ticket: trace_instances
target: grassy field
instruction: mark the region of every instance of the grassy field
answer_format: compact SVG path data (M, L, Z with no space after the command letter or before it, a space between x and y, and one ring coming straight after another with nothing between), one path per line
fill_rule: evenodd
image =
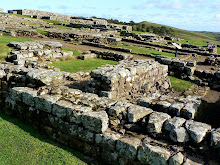
M89 71L93 70L102 65L109 64L114 65L119 63L115 61L114 61L98 59L84 60L79 60L74 59L70 60L67 60L63 61L53 62L52 65L57 68L59 68L63 71L75 73L75 72L84 71Z
M176 90L184 92L185 91L193 85L194 84L188 81L183 80L170 76L169 76L171 83L172 87Z
M74 56L78 56L83 52L75 49L74 49L63 47L62 46L61 50L66 51L72 51Z
M0 39L0 60L4 60L10 52L12 48L11 48L7 46L9 43L10 42L16 41L17 42L31 41L32 40L22 38L18 38L6 36L1 36Z
M54 144L52 140L48 138L41 135L36 131L29 126L23 124L19 121L17 119L11 118L6 115L0 113L0 137L1 135L0 142L0 165L23 165L40 164L44 165L55 164L83 165L87 164L83 161L83 155L77 152L66 147L60 145Z
M175 57L175 54L163 52L160 52L156 50L146 48L142 47L130 46L122 45L118 46L114 45L110 45L110 46L115 47L120 47L124 48L131 49L133 53L144 54L160 55L162 55L170 57Z

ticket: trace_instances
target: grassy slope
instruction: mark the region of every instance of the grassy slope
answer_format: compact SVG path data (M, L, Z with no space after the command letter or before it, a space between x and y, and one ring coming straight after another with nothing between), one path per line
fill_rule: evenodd
M191 43L194 44L200 45L202 42L203 44L201 45L205 45L204 44L203 41L207 41L212 42L216 44L220 44L220 40L217 40L215 36L214 38L215 35L211 34L213 35L207 35L202 33L189 31L171 27L170 26L166 26L167 27L172 28L175 32L175 36L176 38L180 38L186 40L191 40ZM154 23L149 23L151 22L143 21L145 22L140 22L146 24L147 26L151 26L151 25L156 27L160 27L165 25L163 25Z
M52 140L45 137L39 134L29 126L23 124L17 120L0 113L0 152L0 165L16 165L20 164L24 165L35 164L77 164L75 165L87 164L81 160L83 156L79 153L69 149L67 147L56 145L52 145Z
M54 62L51 64L57 68L59 68L63 71L75 73L75 72L84 71L89 71L93 70L102 65L109 64L114 65L118 63L119 62L114 61L98 59L84 60L77 60L74 59L70 60L56 62Z

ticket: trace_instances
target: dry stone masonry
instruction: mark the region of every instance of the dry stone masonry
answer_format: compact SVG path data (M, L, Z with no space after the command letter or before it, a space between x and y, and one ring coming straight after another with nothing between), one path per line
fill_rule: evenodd
M108 65L104 67L101 67L91 72L91 77L93 78L90 83L90 91L97 93L103 96L107 96L111 98L119 98L122 96L133 97L137 94L145 95L152 94L158 90L162 90L161 91L169 89L171 87L170 82L167 76L168 67L164 65L160 65L160 64L152 60L141 60L129 61L125 60L120 62L119 65L114 66Z

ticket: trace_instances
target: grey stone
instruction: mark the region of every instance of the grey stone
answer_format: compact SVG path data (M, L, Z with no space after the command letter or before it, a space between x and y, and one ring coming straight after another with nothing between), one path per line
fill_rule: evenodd
M77 132L77 137L82 140L86 142L92 143L96 142L95 141L94 133L87 130L82 129L84 128L78 127Z
M88 129L97 133L101 133L105 132L108 127L108 123L109 119L107 113L104 111L101 111L97 112L90 112L82 114L82 122L84 127Z
M107 131L101 134L96 134L95 136L95 140L96 144L98 144L100 146L107 148L109 150L110 150L114 151L116 146L116 142L120 137L121 139L121 135L115 132L111 131Z
M164 129L168 131L170 131L176 128L180 127L184 124L186 120L183 118L178 117L174 117L169 119L164 123Z
M189 133L190 136L195 143L200 143L205 137L208 131L211 130L211 126L207 124L199 122L188 120L185 125L186 128Z
M220 128L216 129L211 132L211 146L215 148L220 150Z
M30 88L23 88L27 90L23 92L22 95L22 101L26 104L30 106L34 107L34 97L38 96L37 95L37 91Z
M180 116L181 109L183 108L184 104L182 103L176 103L172 104L169 108L169 111L173 114L177 116Z
M159 111L166 112L167 113L171 104L172 103L170 103L166 101L160 101L156 103L158 110Z
M144 145L140 147L138 152L138 156L137 156L140 161L144 164L161 165L167 165L168 163L168 161L171 155L170 151L169 151L166 149L158 146L154 146L149 144L144 144Z
M186 118L187 119L194 119L195 116L199 108L200 104L194 103L187 103L183 108L181 111L182 116Z
M24 90L24 87L13 87L15 88L11 88L9 93L9 97L10 96L12 100L17 101L21 101L22 99L22 94Z
M66 118L68 114L69 111L72 111L70 110L73 104L70 102L64 100L60 100L53 104L52 111L53 114L60 118Z
M179 127L177 128L173 128L175 129L171 130L169 136L172 141L182 143L189 141L189 136L185 128L183 127Z
M0 76L1 80L5 75L6 77L6 73L2 70L0 70Z
M169 165L181 165L182 164L184 159L184 155L180 152L176 154L169 159Z
M127 110L127 109L131 104L126 102L120 101L118 101L115 105L110 107L108 111L108 113L112 116L116 117L122 112Z
M153 133L161 133L162 127L164 123L164 122L170 118L171 118L171 116L165 113L159 112L154 112L150 115L149 120L147 127L148 132Z
M61 98L61 95L51 95L45 94L47 95L43 95L38 97L34 97L35 107L37 109L50 113L52 112L52 105L56 102Z
M152 102L155 98L153 97L144 97L139 99L138 98L137 103L138 105L143 106L147 108L150 107L150 106Z
M134 138L124 137L118 140L117 141L116 145L116 149L119 154L120 155L129 159L135 159L135 158L137 154L138 146L140 145L141 141L140 139Z
M130 122L136 122L140 119L146 116L147 115L151 114L153 111L152 109L143 107L136 105L132 105L128 108L128 112L127 114L129 123Z

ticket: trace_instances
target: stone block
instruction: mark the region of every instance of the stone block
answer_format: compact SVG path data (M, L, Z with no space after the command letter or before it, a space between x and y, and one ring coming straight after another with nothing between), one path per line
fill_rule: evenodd
M181 165L183 163L184 159L184 155L180 152L176 154L169 159L169 165Z
M196 143L200 143L205 137L207 133L207 132L211 130L211 126L207 124L203 123L190 120L188 120L185 124L185 126L190 136L193 141L194 142Z
M131 104L126 102L120 101L118 101L115 105L110 107L108 111L108 113L112 116L116 117L122 112L127 110L127 109Z
M141 142L141 140L136 138L122 137L124 138L122 138L118 140L117 141L116 145L116 149L119 155L120 155L127 158L128 159L132 159L132 160L136 158L138 148Z
M34 97L38 96L37 95L37 91L30 88L24 88L25 90L22 94L22 101L26 104L30 106L34 107Z
M94 133L84 129L82 127L78 127L77 131L77 135L78 139L79 139L85 142L92 143L92 145L95 141L95 135L94 137L95 134Z
M109 150L110 150L114 151L116 146L116 142L120 137L121 139L121 135L115 132L109 131L107 131L101 134L96 134L95 136L95 140L96 144L102 147L104 147L108 149Z
M171 116L165 113L159 112L154 112L150 115L149 120L147 127L148 132L153 133L161 133L161 132L164 122L170 118L171 118Z
M181 111L181 116L182 116L187 119L194 119L195 116L199 108L200 104L194 103L187 103L183 108Z
M127 114L129 123L130 122L134 122L132 123L139 121L137 120L141 119L146 116L152 113L153 111L152 109L143 107L136 105L132 105L128 108L128 112Z
M5 75L6 77L6 72L5 74L4 70L0 70L0 79L2 79Z
M169 151L166 149L158 146L154 146L149 144L145 144L139 148L138 155L138 160L139 160L144 164L161 165L167 165L168 163L168 161L171 155L170 151Z
M11 88L9 94L10 98L15 101L22 101L22 94L24 90L24 87L13 87L15 88Z
M52 105L56 102L61 98L61 95L50 95L46 94L38 97L34 97L35 107L37 109L50 113L52 112Z
M161 111L167 113L168 113L170 105L172 104L166 101L160 101L156 103L156 105L157 111Z
M180 114L182 107L183 109L184 105L183 103L176 103L172 104L169 108L169 111L170 113L175 115L176 116L180 116L181 112Z
M170 131L176 128L180 127L184 124L186 120L183 118L178 117L174 117L169 119L164 123L164 129L168 131Z
M97 133L101 133L105 132L108 127L108 123L109 119L107 113L104 111L101 111L97 112L90 112L82 114L82 123L85 128L91 130L89 131L93 131Z
M71 102L63 100L60 100L58 101L53 104L52 111L53 114L60 118L67 118L67 115L70 110L71 112L70 108L71 108L73 104Z
M171 140L175 142L182 143L189 141L189 136L185 128L183 127L179 127L177 128L173 128L175 129L171 130L169 136Z
M211 146L214 148L218 149L220 152L220 128L214 130L212 130L211 135Z

